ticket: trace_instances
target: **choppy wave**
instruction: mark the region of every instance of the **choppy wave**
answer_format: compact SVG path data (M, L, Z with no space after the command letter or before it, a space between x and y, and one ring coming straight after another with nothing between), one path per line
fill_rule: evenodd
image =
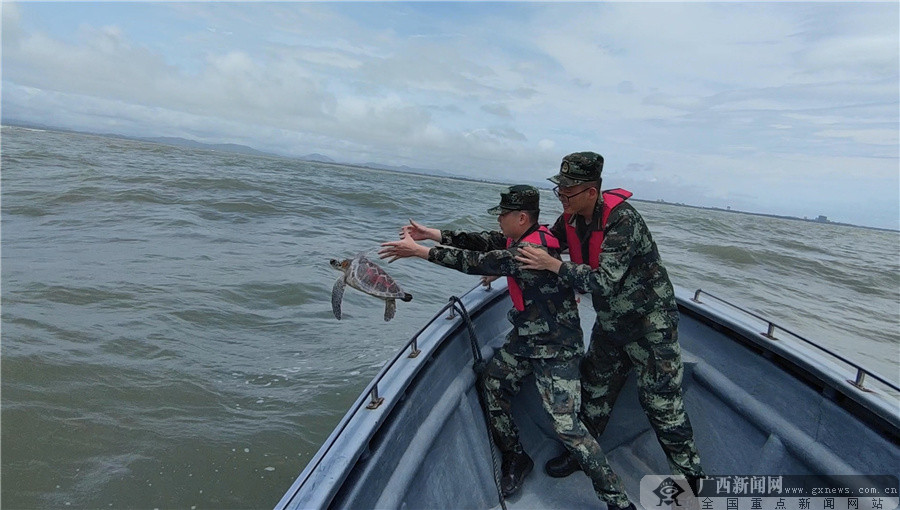
M740 265L759 265L762 254L749 249L745 247L713 244L699 244L690 249L691 252L707 257L712 264L722 264L727 266Z

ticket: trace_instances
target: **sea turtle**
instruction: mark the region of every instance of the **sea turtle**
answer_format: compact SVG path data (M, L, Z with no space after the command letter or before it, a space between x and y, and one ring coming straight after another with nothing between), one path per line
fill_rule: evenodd
M379 266L368 259L364 253L360 253L353 258L343 260L331 259L330 263L333 268L343 272L334 285L332 293L332 308L335 316L339 321L342 317L341 308L341 302L346 284L360 291L384 300L385 304L384 320L389 321L394 317L396 308L396 298L406 302L412 299L411 295L403 291L395 281Z

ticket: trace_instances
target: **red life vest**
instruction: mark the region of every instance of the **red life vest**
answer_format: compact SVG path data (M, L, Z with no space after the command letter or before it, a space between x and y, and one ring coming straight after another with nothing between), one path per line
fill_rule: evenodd
M526 242L541 245L551 249L560 249L559 241L549 230L546 226L541 225L539 228L522 238L519 242ZM509 294L512 300L514 306L517 311L524 311L524 298L522 290L520 286L513 277L509 276L507 278ZM507 238L507 248L511 247L513 242L512 238Z
M630 191L618 188L602 192L603 200L602 204L601 229L592 232L589 241L589 259L587 263L594 269L599 268L599 259L604 238L604 233L609 215L612 210L632 195ZM584 265L581 242L575 228L570 222L571 214L563 214L571 262Z

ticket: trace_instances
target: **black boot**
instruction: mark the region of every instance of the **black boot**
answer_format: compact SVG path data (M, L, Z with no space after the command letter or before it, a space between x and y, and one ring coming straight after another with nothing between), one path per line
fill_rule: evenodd
M504 453L503 460L501 478L501 491L504 498L508 497L516 493L521 487L525 477L533 468L534 463L530 457L525 453L512 453Z
M573 473L582 469L578 461L567 450L561 455L549 460L545 465L545 470L548 475L555 478L567 477Z
M700 476L686 476L687 483L693 492L693 496L699 497L699 492Z

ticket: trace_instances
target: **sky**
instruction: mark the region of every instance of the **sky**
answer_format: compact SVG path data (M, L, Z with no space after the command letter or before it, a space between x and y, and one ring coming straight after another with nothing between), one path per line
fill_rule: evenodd
M558 171L563 155L591 150L605 156L603 188L626 187L638 198L810 218L825 215L829 220L900 230L900 4L896 2L579 2L575 3L391 2L186 2L3 2L2 6L2 122L30 122L84 131L139 136L176 136L209 143L235 143L286 156L325 155L341 163L403 165L513 184L543 182Z

